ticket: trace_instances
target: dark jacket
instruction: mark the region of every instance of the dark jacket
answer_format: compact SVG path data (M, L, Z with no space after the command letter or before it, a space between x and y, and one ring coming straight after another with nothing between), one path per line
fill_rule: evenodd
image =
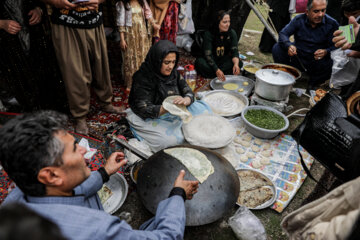
M166 40L161 40L151 47L146 57L145 61L137 72L133 76L133 82L129 98L129 104L133 112L143 119L150 118L155 118L159 117L160 108L164 99L169 96L175 95L179 95L183 97L188 96L193 103L194 99L194 95L192 91L180 74L177 72L176 67L179 57L178 51L175 45L171 42ZM176 53L177 59L175 66L170 76L163 76L160 72L162 62L166 55L172 52Z

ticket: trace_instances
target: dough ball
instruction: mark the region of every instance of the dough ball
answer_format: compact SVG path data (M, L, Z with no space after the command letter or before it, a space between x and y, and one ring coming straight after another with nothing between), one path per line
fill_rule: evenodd
M236 129L236 135L240 135L241 131L241 129Z
M260 160L260 163L263 165L269 165L270 163L270 159L266 157L262 157Z
M267 151L262 151L262 153L261 154L265 157L270 157L271 155L271 151L269 150L265 150Z
M270 144L268 143L264 143L262 146L264 150L266 150L270 149Z
M244 86L248 86L250 84L246 81L244 82L243 83Z
M255 159L257 160L252 161L252 166L255 168L260 168L262 165L259 160Z
M246 134L242 137L244 141L250 142L252 138L252 136L248 134Z
M248 157L245 155L243 155L240 157L240 161L243 162L247 162L248 161Z
M260 145L262 144L262 141L260 139L256 138L254 141L255 144Z
M250 147L251 143L250 145L250 142L242 140L240 144L245 147Z
M245 90L243 88L239 88L238 91L239 92L243 92Z
M241 138L237 137L234 139L235 144L236 143L241 144L242 142Z
M251 158L255 158L255 153L250 151L246 154L247 156L247 157Z
M258 146L254 145L251 147L254 152L259 152L260 150L260 148Z
M236 147L236 151L238 154L242 154L246 151L242 148L238 147L237 149Z

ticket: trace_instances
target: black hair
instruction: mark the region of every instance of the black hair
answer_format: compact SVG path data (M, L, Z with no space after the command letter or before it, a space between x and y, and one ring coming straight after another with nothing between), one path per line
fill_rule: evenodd
M121 0L119 1L123 2L124 6L126 10L130 10L130 1L132 0ZM145 0L137 0L141 7L143 8L145 4L144 5L144 1L147 1Z
M309 11L313 6L313 0L308 0L307 5L307 10ZM328 0L326 0L326 4L328 4Z
M32 210L21 204L17 203L10 203L0 208L0 240L21 240L25 239L30 240L65 240L58 226L51 221L41 216Z
M37 178L40 170L45 167L50 166L60 166L62 162L61 156L64 149L64 145L58 138L53 135L58 132L64 130L67 119L65 115L52 111L42 111L38 112L21 115L7 122L4 126L0 128L0 162L9 176L26 195L41 196L46 195L46 190L45 185L39 182Z

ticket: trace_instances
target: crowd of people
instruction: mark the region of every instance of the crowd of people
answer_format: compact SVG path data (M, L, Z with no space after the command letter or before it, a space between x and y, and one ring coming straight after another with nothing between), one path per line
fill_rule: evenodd
M118 114L126 112L128 121L135 136L147 143L153 152L185 142L181 131L182 119L169 113L162 104L167 97L177 95L172 103L185 106L194 115L211 112L211 108L204 102L196 99L194 93L177 70L179 52L175 44L178 25L179 1L161 0L121 0L116 2L116 21L120 37L120 48L123 54L123 74L126 90L129 94L129 109L112 106L113 91L110 76L108 53L101 5L105 0L72 1L64 0L4 0L0 5L0 79L5 81L4 86L24 108L27 113L13 119L0 128L0 161L4 169L17 186L6 199L0 211L0 216L10 216L14 203L19 203L29 208L27 215L49 226L49 230L43 236L60 232L58 239L183 239L185 226L185 200L191 200L198 188L198 182L184 180L185 172L181 171L176 179L168 198L160 202L155 216L141 226L139 230L134 230L125 222L104 212L97 192L112 174L127 163L123 153L115 152L107 160L105 166L91 173L84 160L85 148L81 147L66 130L67 116L55 111L32 111L43 109L51 109L70 113L75 120L75 132L88 135L86 119L90 106L90 95L91 87L96 96L102 111ZM332 65L331 52L337 48L347 50L347 58L360 58L360 36L359 32L360 0L344 0L339 11L343 18L341 24L354 24L355 44L350 44L339 29L338 21L326 14L328 0L308 0L306 12L290 19L290 14L283 14L290 1L283 1L284 5L277 5L280 1L267 1L275 10L270 15L279 34L279 42L273 41L269 33L264 32L260 46L262 52L272 52L275 62L291 65L309 74L308 89L313 89L331 77ZM225 75L239 75L242 64L238 52L238 37L234 29L230 28L231 19L229 11L219 11L213 23L204 34L202 46L203 55L195 60L196 73L204 77L225 80ZM360 72L354 82L344 87L342 94L345 99L360 89ZM9 222L0 222L0 226L5 225L4 229L13 229Z

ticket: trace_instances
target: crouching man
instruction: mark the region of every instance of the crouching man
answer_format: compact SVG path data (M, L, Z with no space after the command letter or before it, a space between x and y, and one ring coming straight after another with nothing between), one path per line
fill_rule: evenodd
M113 153L106 162L105 167L93 172L87 166L84 159L85 149L77 144L73 136L64 129L67 120L65 116L51 111L44 111L40 112L22 115L6 123L0 130L0 161L5 170L13 181L17 184L17 188L13 190L5 200L4 204L12 202L21 202L44 217L56 223L60 228L64 236L68 239L177 239L183 239L185 224L185 212L184 201L191 198L197 192L198 182L184 180L185 171L181 171L168 198L160 202L155 217L145 224L147 229L134 230L125 222L104 212L97 192L109 178L113 174L122 166L126 164L123 153L119 152Z

